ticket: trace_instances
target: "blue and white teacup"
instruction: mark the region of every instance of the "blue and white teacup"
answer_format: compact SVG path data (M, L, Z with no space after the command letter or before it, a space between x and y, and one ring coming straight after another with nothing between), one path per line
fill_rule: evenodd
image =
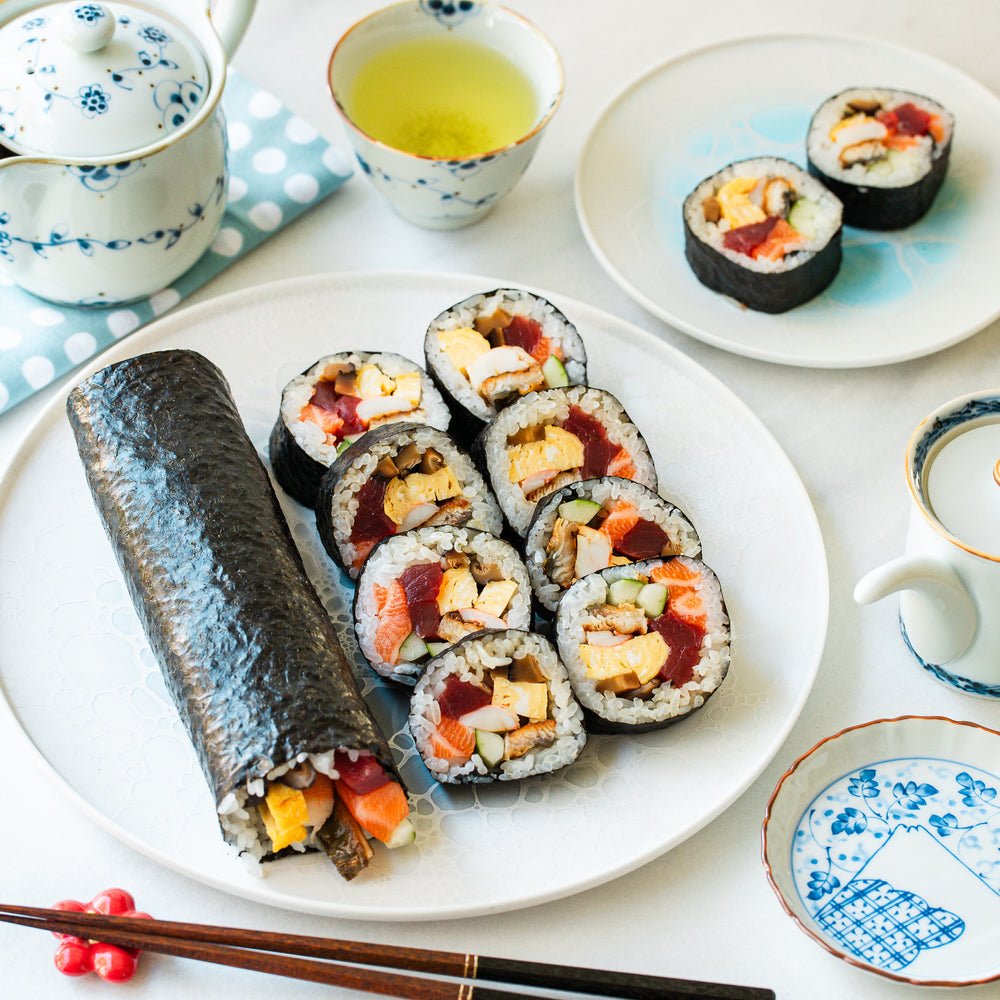
M381 9L351 27L336 45L328 65L328 84L362 171L402 217L420 226L435 229L455 229L481 220L514 187L533 157L543 133L562 98L564 76L561 61L551 42L531 23L507 9L479 0L413 0ZM351 89L360 70L374 56L392 46L427 37L478 43L504 56L527 77L535 94L535 116L522 135L500 147L452 157L420 154L399 149L366 133L352 118L350 107Z

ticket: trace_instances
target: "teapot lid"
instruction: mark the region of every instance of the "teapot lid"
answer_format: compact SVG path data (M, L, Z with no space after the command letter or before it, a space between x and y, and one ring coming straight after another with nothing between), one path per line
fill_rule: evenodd
M0 143L16 153L69 158L107 158L152 145L183 125L201 105L210 88L206 59L190 32L158 12L122 3L71 2L42 5L0 26Z

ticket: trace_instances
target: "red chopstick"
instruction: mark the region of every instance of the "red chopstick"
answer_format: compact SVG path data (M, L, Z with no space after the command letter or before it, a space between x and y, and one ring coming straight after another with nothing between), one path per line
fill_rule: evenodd
M775 1000L771 989L686 980L447 952L244 929L0 904L0 921L154 952L412 1000L503 1000L531 994L504 991L471 984L469 980L487 980L501 984L570 991L597 997L636 998L640 1000ZM414 977L367 966L388 967L426 974ZM458 983L428 978L433 975L460 979Z

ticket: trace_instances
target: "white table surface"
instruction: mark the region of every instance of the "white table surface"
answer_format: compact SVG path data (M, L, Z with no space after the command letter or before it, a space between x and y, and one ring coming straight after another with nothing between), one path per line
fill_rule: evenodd
M779 30L841 30L896 42L948 61L1000 93L1000 7L989 0L928 4L899 0L842 0L837 6L777 0L696 4L664 0L521 0L511 5L537 23L559 47L567 74L566 96L532 165L514 193L481 224L451 234L417 230L395 216L361 176L202 289L191 302L287 277L333 270L467 271L540 287L592 304L656 333L714 373L757 413L796 465L815 507L828 553L831 589L830 627L818 678L801 716L770 766L733 806L692 838L639 870L569 900L475 920L401 924L337 921L260 906L199 885L126 848L70 805L6 722L0 725L0 753L11 779L1 799L4 900L42 905L121 884L158 916L609 967L676 976L774 987L779 998L900 998L916 990L854 969L818 948L784 914L766 882L759 856L760 827L766 802L783 770L819 740L848 725L899 714L943 714L1000 729L1000 705L954 693L917 669L897 632L894 600L859 609L851 598L855 582L867 569L901 552L908 513L902 451L917 422L940 402L999 383L1000 323L939 354L902 364L849 371L806 369L754 361L703 345L646 314L605 274L587 247L575 214L572 185L576 158L599 111L627 84L674 55L721 38ZM346 28L377 6L370 0L262 0L233 64L348 152L347 142L324 87L328 52ZM335 989L147 955L134 982L118 994L147 998L310 997L349 995ZM14 997L112 996L116 990L93 977L70 981L51 969L52 939L33 931L0 926L0 995ZM0 465L6 465L21 435L62 382L0 417ZM966 989L968 997L1000 996L1000 984ZM927 989L922 997L943 997L947 990Z

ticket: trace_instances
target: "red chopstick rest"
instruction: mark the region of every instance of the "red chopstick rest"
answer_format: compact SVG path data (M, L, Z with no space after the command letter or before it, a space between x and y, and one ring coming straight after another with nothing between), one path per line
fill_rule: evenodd
M105 980L111 982L124 982L132 978L136 969L139 949L124 948L93 940L87 940L76 936L54 933L59 940L54 959L57 969L68 976L80 976L92 971ZM131 894L121 889L113 888L102 891L86 904L73 900L65 900L55 903L53 909L75 912L87 912L150 919L150 914L135 911L135 901Z

